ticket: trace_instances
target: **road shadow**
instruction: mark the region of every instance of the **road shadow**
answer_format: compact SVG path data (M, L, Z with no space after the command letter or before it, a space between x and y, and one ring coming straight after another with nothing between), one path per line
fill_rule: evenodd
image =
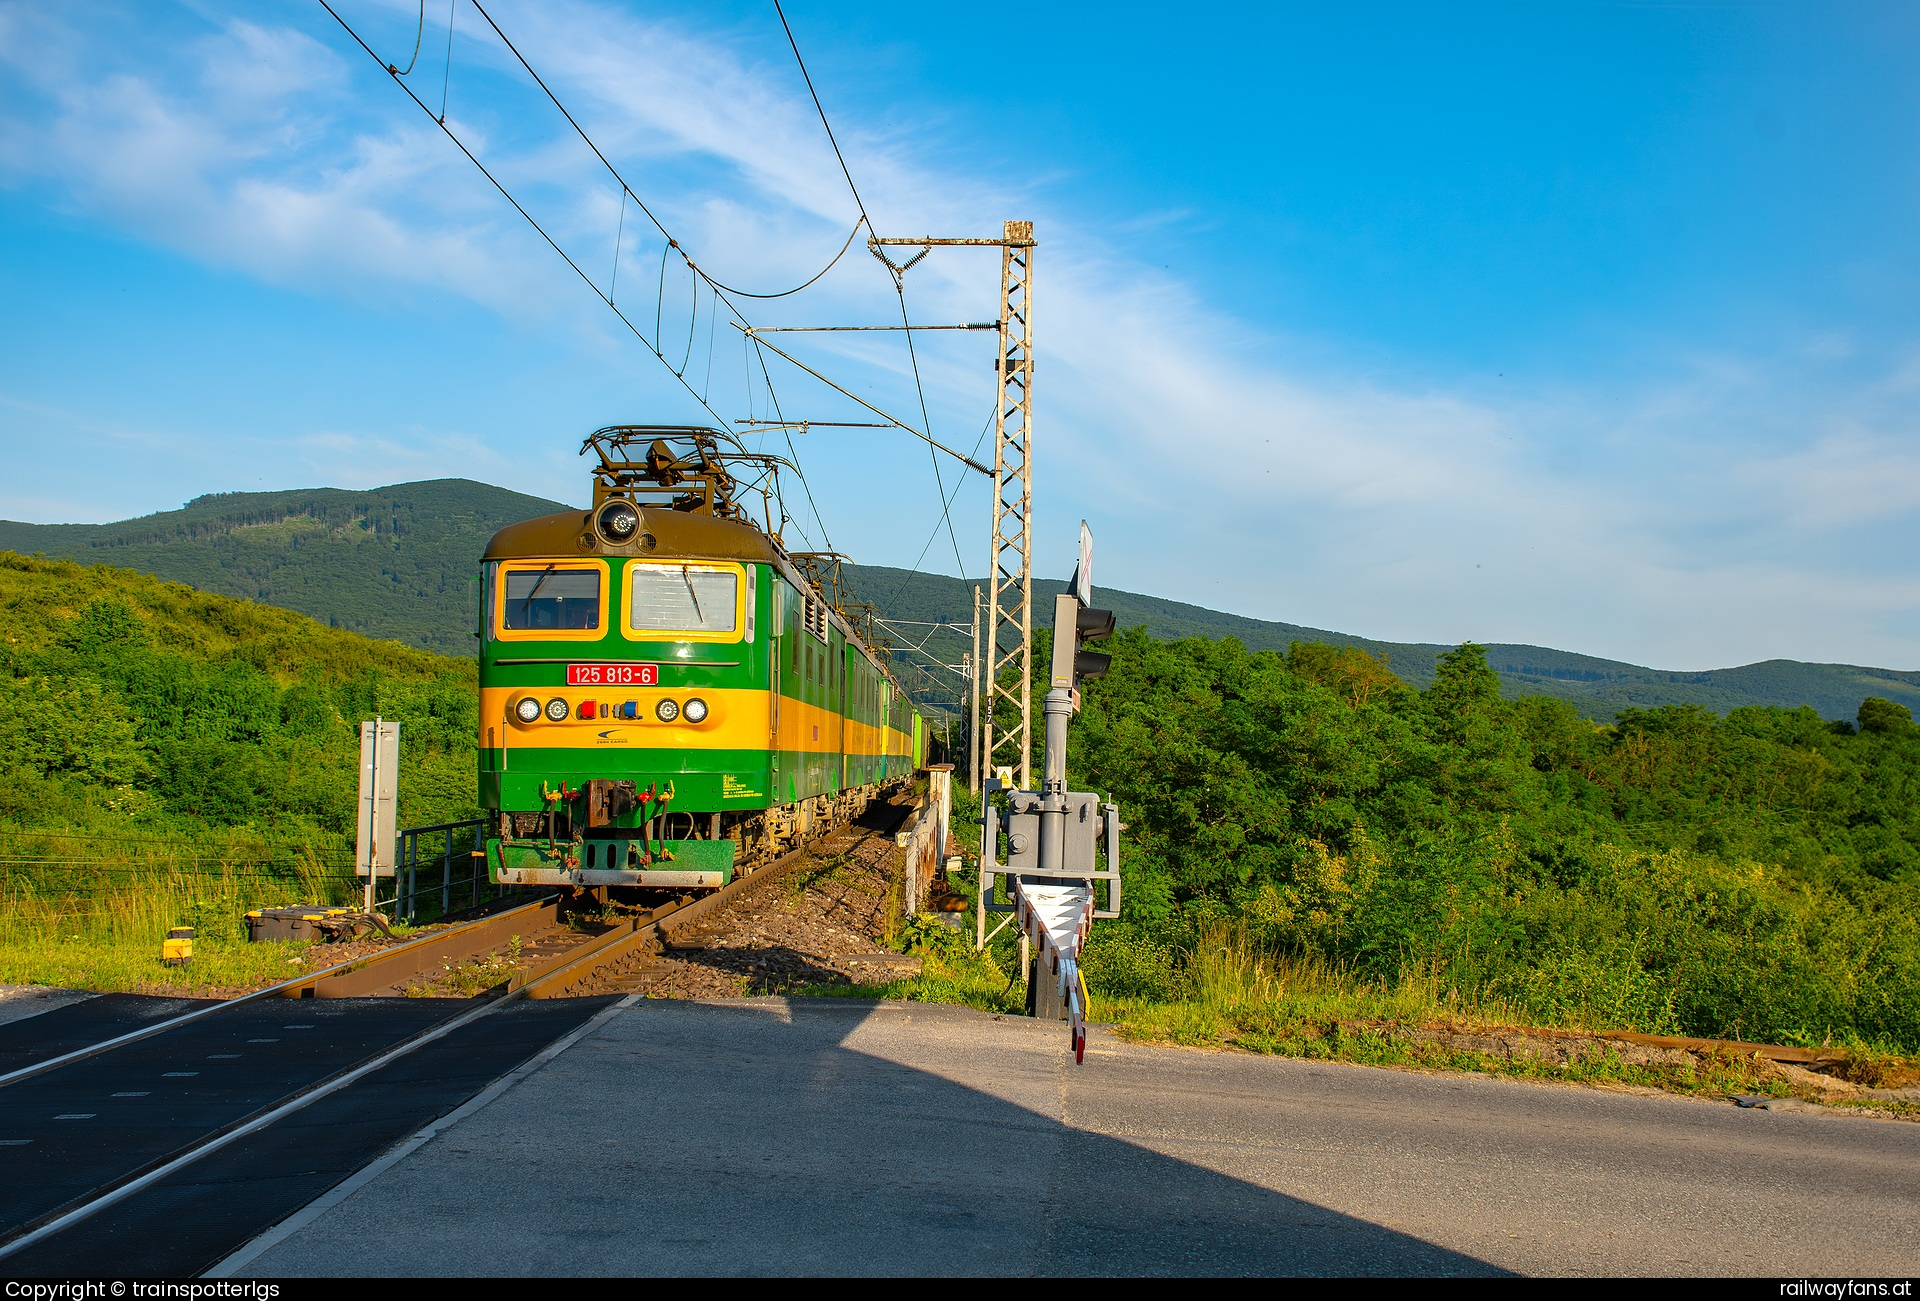
M246 1266L257 1277L336 1274L351 1266L336 1250L345 1241L386 1270L426 1276L844 1275L889 1276L1507 1276L1490 1262L1125 1140L1062 1123L1064 1035L1053 1052L1039 1052L1027 1026L999 1026L966 1009L801 998L731 1003L652 1000L629 1006L545 1070ZM1031 1107L847 1044L871 1017L914 1016L886 1042L929 1062L944 1055ZM1216 1146L1249 1141L1235 1160L1284 1162L1286 1147L1311 1136L1271 1134L1210 1135ZM511 1188L515 1215L485 1213L471 1201L473 1188ZM1099 1091L1076 1087L1069 1111L1099 1105ZM948 1037L925 1053L910 1042L924 1028Z

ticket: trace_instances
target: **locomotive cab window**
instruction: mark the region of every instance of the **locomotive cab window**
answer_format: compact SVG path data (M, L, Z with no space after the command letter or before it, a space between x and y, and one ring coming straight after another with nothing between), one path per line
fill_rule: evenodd
M493 604L496 631L505 637L521 639L598 639L605 624L605 569L599 564L532 561L513 563L502 567Z
M746 585L741 567L732 565L631 562L627 567L626 635L637 640L685 640L738 641L743 623L742 597Z

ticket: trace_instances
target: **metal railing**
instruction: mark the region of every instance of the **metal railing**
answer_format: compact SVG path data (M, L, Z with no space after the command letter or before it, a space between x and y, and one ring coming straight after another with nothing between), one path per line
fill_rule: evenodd
M402 829L397 833L398 851L393 878L395 897L375 904L376 909L391 906L394 920L416 921L422 892L418 883L423 864L429 877L425 895L439 894L439 916L453 911L456 886L468 897L461 906L479 906L489 877L484 856L484 819ZM441 879L437 886L431 881L432 869L437 860Z

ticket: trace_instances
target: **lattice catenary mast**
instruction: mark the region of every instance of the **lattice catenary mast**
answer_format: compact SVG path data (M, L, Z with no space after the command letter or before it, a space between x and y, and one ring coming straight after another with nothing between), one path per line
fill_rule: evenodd
M989 772L1017 757L1022 789L1031 787L1032 374L1032 257L1035 244L1030 221L1006 221L1004 230L1001 291L993 513L989 583L991 633L985 658L987 694L983 737ZM997 706L1002 699L1017 706L1019 720L1002 731L996 731ZM1008 667L1017 670L1017 683L1002 683L1001 676ZM1011 646L1002 634L1012 631Z
M998 334L993 511L988 582L988 632L973 670L983 674L981 732L982 780L1000 767L1017 768L1020 787L1031 787L1032 711L1031 683L1032 423L1031 383L1033 374L1032 289L1033 223L1008 219L1001 239L871 238L868 245L877 251L882 246L996 246L1002 249L1002 279ZM1015 708L1018 720L1000 727L997 706L1003 701ZM1012 668L1018 681L1002 684L999 678Z

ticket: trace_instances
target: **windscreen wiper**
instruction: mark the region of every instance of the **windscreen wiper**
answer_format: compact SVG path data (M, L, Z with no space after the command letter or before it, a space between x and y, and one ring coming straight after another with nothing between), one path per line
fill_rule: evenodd
M530 607L532 601L540 589L555 570L557 565L550 564L541 575L527 595L522 598L523 612L523 618L530 615Z
M696 590L691 581L689 567L682 565L683 580L687 586L696 614L702 626L704 626L704 614L699 603Z

